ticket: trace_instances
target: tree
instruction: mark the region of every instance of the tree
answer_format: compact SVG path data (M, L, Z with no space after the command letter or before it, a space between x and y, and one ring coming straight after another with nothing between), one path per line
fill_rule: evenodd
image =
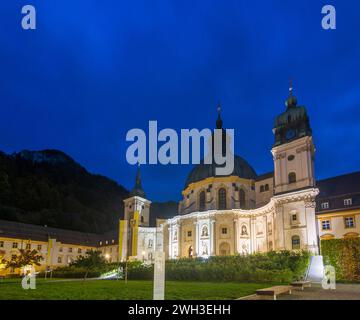
M101 268L105 266L107 262L101 254L101 251L95 250L89 250L87 251L86 252L86 256L80 256L77 260L70 264L70 266L73 266L86 269L86 273L85 274L84 279L86 279L87 275L90 270Z
M33 250L19 249L19 254L15 255L12 256L10 260L8 260L2 259L2 263L4 263L6 268L13 268L15 269L24 267L28 265L39 266L41 265L40 261L44 259L43 258L36 250Z

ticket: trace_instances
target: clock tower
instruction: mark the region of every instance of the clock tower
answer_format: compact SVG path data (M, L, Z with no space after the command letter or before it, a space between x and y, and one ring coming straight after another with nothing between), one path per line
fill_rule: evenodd
M274 193L279 194L302 189L315 187L314 168L314 154L315 150L312 137L312 131L310 127L309 118L304 106L298 106L296 97L293 94L291 84L289 90L289 96L285 103L286 107L286 111L282 113L276 118L273 132L275 136L275 142L273 146L272 151L274 162Z

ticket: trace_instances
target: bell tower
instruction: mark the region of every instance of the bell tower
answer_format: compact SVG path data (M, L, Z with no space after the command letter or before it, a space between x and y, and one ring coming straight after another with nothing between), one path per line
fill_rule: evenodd
M315 151L309 119L305 107L297 105L297 100L293 93L292 85L290 83L289 96L285 104L287 109L276 118L273 131L275 136L275 141L271 151L273 155L274 163L274 194L273 199L275 203L274 223L275 237L274 236L276 250L290 250L303 249L308 250L316 254L318 253L318 243L315 212L315 200L318 190L315 185L314 166L314 153Z
M298 106L296 97L293 94L293 89L290 82L289 96L285 103L286 107L286 111L282 113L276 118L273 132L275 136L275 142L271 151L273 155L274 163L274 180L275 194L279 194L315 186L314 169L314 154L315 150L308 116L304 106Z
M146 199L146 195L142 187L140 167L138 165L137 172L135 181L135 185L130 194L130 197L124 200L125 207L124 218L125 220L129 220L133 218L135 212L137 212L139 216L139 226L145 226L145 227L149 226L149 214L150 206L151 202Z
M142 187L140 170L140 166L138 166L136 176L135 185L130 194L129 198L124 200L124 219L120 220L119 227L119 262L131 257L135 258L138 254L138 235L139 227L149 227L149 214L151 201L147 200L144 191Z

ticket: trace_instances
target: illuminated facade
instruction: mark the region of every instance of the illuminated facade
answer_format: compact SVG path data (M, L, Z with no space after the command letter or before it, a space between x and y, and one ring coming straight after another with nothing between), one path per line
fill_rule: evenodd
M275 139L271 152L275 171L258 176L248 162L239 156L234 155L234 171L229 176L215 176L215 165L201 163L193 168L186 181L178 211L172 218L165 220L157 220L156 226L150 226L150 210L151 202L147 199L141 184L140 169L138 168L135 185L128 198L124 200L124 218L120 220L117 229L102 235L84 233L6 221L0 221L0 258L8 259L21 248L35 249L44 256L40 270L48 266L52 269L69 264L90 249L100 250L108 262L123 261L127 259L154 262L155 250L163 250L169 260L184 257L206 257L214 255L248 254L282 249L293 250L304 249L319 254L319 240L348 237L358 237L360 233L360 172L318 181L315 181L314 166L314 157L315 151L311 128L305 107L297 105L297 101L291 92L286 102L286 110L276 118L273 131ZM224 131L220 112L215 127ZM4 270L0 267L0 273L9 272Z

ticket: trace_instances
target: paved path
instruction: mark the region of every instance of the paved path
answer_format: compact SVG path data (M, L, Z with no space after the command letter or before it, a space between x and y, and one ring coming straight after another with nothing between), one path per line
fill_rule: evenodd
M323 290L320 284L312 283L312 287L306 288L302 292L300 289L294 288L291 295L287 294L277 296L277 300L360 300L360 284L337 284L335 290ZM254 295L242 298L242 300L259 300L264 298ZM266 297L265 299L270 299Z

